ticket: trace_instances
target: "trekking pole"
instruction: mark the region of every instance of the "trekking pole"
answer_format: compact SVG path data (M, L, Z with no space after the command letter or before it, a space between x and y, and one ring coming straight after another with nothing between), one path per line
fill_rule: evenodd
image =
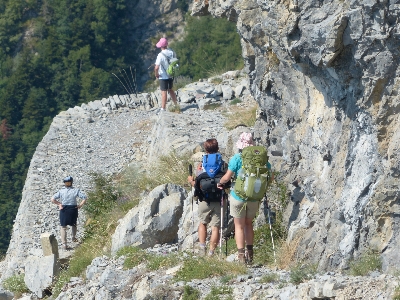
M222 256L222 237L223 229L222 231L223 225L223 212L224 196L224 190L221 190L221 203L220 201L221 211L220 218L221 218L220 235L219 245L220 249L220 256Z
M227 234L229 222L229 204L228 199L227 199L226 200L227 205L226 212L226 234L225 241L226 241L225 245L226 247L225 252L227 258L228 255L228 238ZM224 195L226 198L227 194L225 193Z
M270 231L272 243L273 249L274 257L275 265L276 263L276 256L274 242L272 231L270 215L270 211L267 198L267 195L265 195L266 201L265 199L265 204L267 209L268 215L268 220Z
M191 230L192 240L192 254L194 254L194 240L193 236L194 224L193 205L194 191L194 186L192 186L192 197L191 201L192 215L192 226ZM189 164L188 171L189 171L189 175L192 176L192 166L193 165Z

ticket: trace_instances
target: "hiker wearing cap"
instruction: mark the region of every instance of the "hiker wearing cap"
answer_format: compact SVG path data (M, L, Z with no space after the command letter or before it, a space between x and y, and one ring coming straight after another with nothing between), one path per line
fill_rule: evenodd
M235 229L235 238L238 251L238 260L242 263L252 263L253 259L253 247L254 235L253 224L252 222L258 212L260 201L256 201L246 200L240 197L236 194L234 189L231 189L229 197L230 205L230 213L234 219ZM242 167L242 150L249 146L253 146L252 134L250 133L243 132L240 136L235 146L239 149L239 153L235 154L230 160L228 165L228 169L225 175L221 178L219 186L221 189L224 184L230 180L232 176L237 177ZM267 163L265 168L271 169L271 165Z
M54 194L51 199L51 202L58 205L58 207L60 214L61 236L62 247L64 250L68 250L67 241L67 226L71 226L72 232L72 242L79 242L76 238L77 228L78 209L80 209L85 203L87 198L86 194L81 191L77 188L72 187L73 179L71 176L67 176L63 181L65 186ZM78 205L77 198L83 199Z
M200 202L199 204L198 211L200 222L198 228L198 232L200 252L201 256L206 254L207 225L211 225L211 234L208 254L209 256L213 255L221 234L219 233L221 221L221 192L216 185L224 174L218 175L218 174L214 177L215 185L215 190L217 191L217 195L207 195L204 191L204 186L207 185L206 181L210 181L210 177L208 176L203 164L199 164L196 169L197 176L195 180L192 176L188 176L188 181L195 189L195 194L198 198ZM204 143L204 149L207 155L217 154L220 158L218 143L217 140L213 138L214 139L207 139ZM223 163L222 158L220 163ZM223 204L222 209L224 209ZM203 160L204 162L204 155Z
M168 42L166 38L161 38L156 45L157 48L162 48L156 59L154 73L155 71L155 77L158 78L160 83L161 97L162 102L161 107L161 111L165 111L166 107L167 99L167 91L168 91L173 101L174 105L178 106L176 95L173 89L172 91L173 85L173 78L170 78L167 73L168 65L169 65L168 60L176 57L175 53L172 49L168 48Z

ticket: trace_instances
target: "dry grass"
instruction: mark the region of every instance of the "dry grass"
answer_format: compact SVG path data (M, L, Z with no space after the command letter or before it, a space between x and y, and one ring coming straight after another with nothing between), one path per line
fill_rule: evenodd
M278 248L277 255L277 267L280 269L288 269L295 265L297 261L296 255L298 246L304 234L304 232L299 232L301 233L297 234L295 238L288 242L286 241L282 241Z
M228 130L232 130L233 129L240 125L243 125L249 127L255 126L254 125L256 121L256 113L258 106L256 102L253 102L255 103L245 107L237 106L231 106L228 111L224 113L224 115L227 119L226 123L224 125Z

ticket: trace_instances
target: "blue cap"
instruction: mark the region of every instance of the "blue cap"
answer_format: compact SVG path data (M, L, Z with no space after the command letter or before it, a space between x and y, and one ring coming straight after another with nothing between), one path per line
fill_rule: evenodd
M73 182L73 178L70 176L68 176L64 178L63 180L64 184L66 182Z

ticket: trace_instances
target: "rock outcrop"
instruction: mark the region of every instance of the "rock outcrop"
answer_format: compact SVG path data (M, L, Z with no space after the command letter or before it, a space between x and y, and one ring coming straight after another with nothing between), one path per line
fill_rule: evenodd
M125 246L135 246L145 249L153 246L157 244L172 243L177 241L178 226L183 210L183 202L187 195L186 191L182 187L172 184L167 184L156 187L137 206L133 208L120 220L118 225L112 238L112 254L116 254L118 250Z
M300 257L319 264L321 271L347 267L350 260L366 251L375 251L381 253L384 271L398 269L399 262L400 204L399 185L400 169L400 133L397 129L400 124L399 72L400 1L355 0L349 1L290 0L284 1L233 0L221 1L194 0L193 15L210 14L236 22L241 41L246 70L250 77L250 90L263 111L263 119L256 124L255 134L271 151L273 164L280 167L278 171L289 186L292 200L286 213L290 239L305 230L298 251Z

